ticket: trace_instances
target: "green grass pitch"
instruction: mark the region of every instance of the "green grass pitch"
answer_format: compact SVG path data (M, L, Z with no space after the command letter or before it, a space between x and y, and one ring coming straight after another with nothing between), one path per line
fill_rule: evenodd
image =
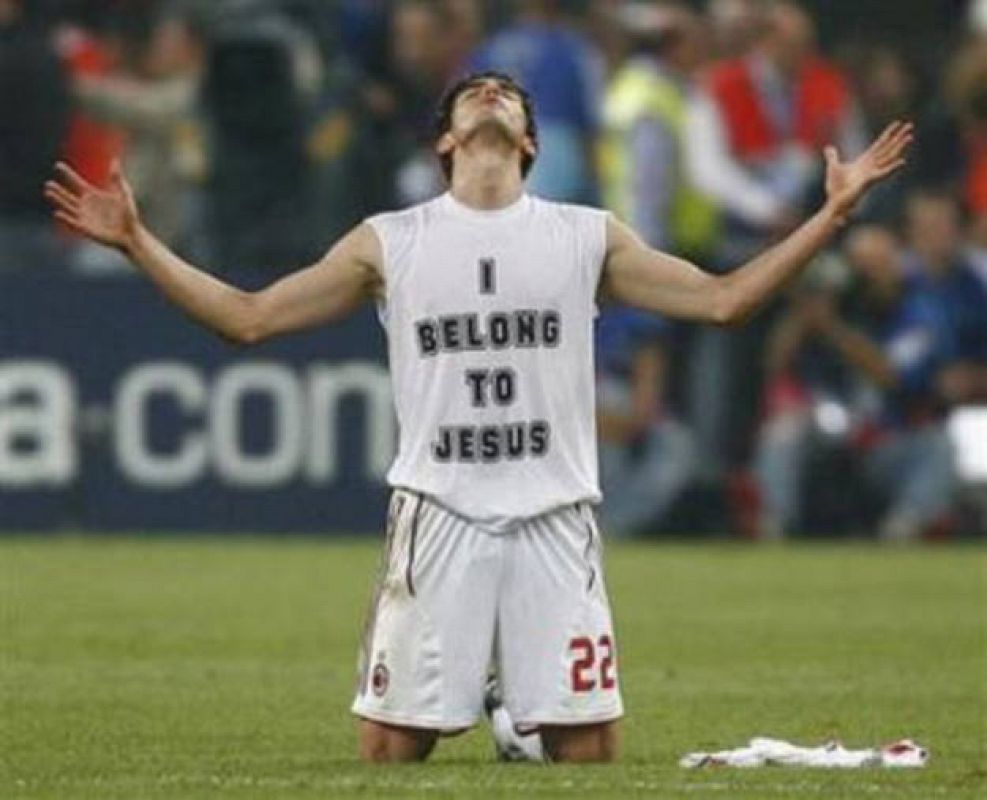
M984 751L987 734L987 550L977 545L889 549L865 545L750 546L616 543L608 551L609 580L621 646L621 672L627 708L622 761L611 766L573 767L496 764L486 729L441 743L433 761L423 766L372 768L355 762L352 721L349 715L357 642L377 556L375 543L288 539L15 537L0 542L0 798L272 798L403 797L730 798L987 797ZM908 735L928 746L934 755L928 769L915 771L725 770L687 772L676 767L677 758L688 750L735 746L760 733L809 743L840 736L848 746L864 746Z

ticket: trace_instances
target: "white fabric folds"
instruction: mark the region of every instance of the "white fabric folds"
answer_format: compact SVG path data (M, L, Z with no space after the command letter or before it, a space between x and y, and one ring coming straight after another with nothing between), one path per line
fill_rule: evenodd
M755 737L744 747L714 752L691 752L680 758L679 765L684 768L730 767L747 768L766 766L784 766L838 768L882 767L893 768L908 768L925 767L930 755L928 750L909 739L902 739L881 747L853 750L846 749L839 741L829 741L820 746L810 747L800 746L781 740L764 737Z

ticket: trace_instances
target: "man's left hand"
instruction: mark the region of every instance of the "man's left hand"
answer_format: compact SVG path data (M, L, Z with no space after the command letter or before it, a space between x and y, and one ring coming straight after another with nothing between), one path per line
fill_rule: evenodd
M842 162L835 147L829 146L825 148L826 170L825 186L827 195L827 203L841 223L845 222L867 189L898 171L906 162L905 153L913 138L913 124L906 122L897 121L890 124L865 152L853 161Z

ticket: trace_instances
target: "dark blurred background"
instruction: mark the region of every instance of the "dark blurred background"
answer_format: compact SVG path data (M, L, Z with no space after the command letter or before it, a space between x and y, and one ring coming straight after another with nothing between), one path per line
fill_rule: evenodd
M812 213L824 197L819 150L833 142L850 158L894 118L915 121L917 138L908 168L873 194L840 239L780 299L743 330L702 329L610 306L600 310L597 356L604 522L616 535L873 536L894 542L983 535L987 522L987 3L979 0L698 0L688 3L597 0L0 0L0 529L374 530L382 514L383 476L395 442L381 336L369 311L343 326L243 353L212 341L162 304L116 253L76 239L52 224L39 190L56 159L67 160L92 182L105 182L112 160L122 158L148 225L183 256L239 285L260 286L316 260L335 238L370 214L423 201L445 191L431 148L432 111L445 86L468 70L494 67L520 78L535 98L542 147L528 188L552 200L603 205L632 224L650 244L724 273L782 237Z

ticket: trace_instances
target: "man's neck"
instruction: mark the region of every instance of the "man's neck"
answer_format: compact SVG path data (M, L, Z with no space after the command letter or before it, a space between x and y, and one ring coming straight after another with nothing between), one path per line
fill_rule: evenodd
M518 165L516 150L493 147L485 147L476 142L457 153L450 190L453 197L462 204L478 210L495 210L507 207L517 201L523 193L524 186Z

